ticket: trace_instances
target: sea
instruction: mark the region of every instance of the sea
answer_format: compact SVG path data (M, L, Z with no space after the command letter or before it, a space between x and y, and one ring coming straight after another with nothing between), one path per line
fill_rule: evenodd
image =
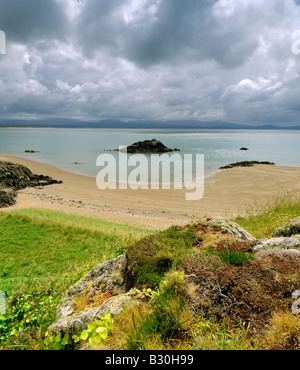
M300 130L208 130L170 129L97 129L49 128L0 128L0 154L12 155L52 165L67 171L87 176L96 177L99 171L97 164L97 157L109 153L114 156L117 163L119 153L109 151L130 145L138 141L157 139L169 148L179 148L182 159L186 153L192 161L196 161L196 154L202 154L204 159L204 173L206 177L219 171L220 167L232 163L251 160L273 162L278 166L300 167ZM38 153L25 153L26 150L34 150ZM245 151L239 150L243 147L249 149Z

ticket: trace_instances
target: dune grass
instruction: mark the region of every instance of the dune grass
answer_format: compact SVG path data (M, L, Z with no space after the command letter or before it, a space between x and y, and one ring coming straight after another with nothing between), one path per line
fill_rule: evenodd
M293 219L300 216L300 196L291 192L287 192L278 195L278 196L270 200L267 205L262 206L258 204L250 205L243 213L243 217L237 217L235 221L255 237L258 239L263 238L271 238L273 230L283 225Z

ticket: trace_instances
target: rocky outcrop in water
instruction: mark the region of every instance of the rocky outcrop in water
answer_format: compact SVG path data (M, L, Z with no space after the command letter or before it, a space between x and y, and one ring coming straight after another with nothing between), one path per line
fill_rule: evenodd
M219 168L220 169L230 169L236 167L251 167L255 165L261 164L266 165L275 165L275 163L266 161L241 161L243 162L238 162L227 165Z
M17 190L26 189L24 188L30 187L45 186L55 184L59 184L63 183L48 176L42 175L33 174L30 169L22 165L4 161L0 161L0 208L12 205L16 203Z
M177 148L173 149L169 148L159 141L155 139L151 140L140 141L135 143L125 148L120 150L121 152L123 151L127 151L127 153L132 154L139 154L137 153L146 154L166 153L168 152L181 151ZM119 149L114 150L119 152Z

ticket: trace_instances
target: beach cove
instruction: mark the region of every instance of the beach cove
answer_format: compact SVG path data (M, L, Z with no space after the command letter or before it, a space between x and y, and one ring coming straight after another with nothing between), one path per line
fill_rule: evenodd
M63 181L63 184L56 184L45 187L29 188L19 191L17 204L1 211L30 208L38 208L59 211L69 214L86 216L115 222L142 225L156 229L164 229L172 225L182 224L205 216L209 217L220 216L235 217L244 213L250 207L265 205L274 197L288 193L299 195L300 189L300 168L271 165L258 165L251 167L241 167L223 170L206 178L203 199L196 201L185 201L186 189L178 190L174 189L166 190L98 190L95 178L76 174L62 170L54 166L14 156L0 155L0 160L21 164L29 168L33 173L46 175Z

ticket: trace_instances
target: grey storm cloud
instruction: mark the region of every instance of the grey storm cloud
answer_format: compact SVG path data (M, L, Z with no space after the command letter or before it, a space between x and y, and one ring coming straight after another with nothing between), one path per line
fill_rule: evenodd
M7 34L12 42L22 42L35 41L40 39L63 38L67 31L67 19L60 4L55 1L51 0L0 0L0 26Z
M293 32L299 28L300 10L299 1L287 0L0 0L0 28L7 36L7 54L0 56L0 117L70 117L86 119L116 118L123 119L183 119L220 120L251 124L272 123L299 124L300 56L292 53Z
M83 48L88 54L102 48L107 48L113 55L120 55L143 67L169 62L176 63L185 63L189 60L198 61L212 59L228 67L234 67L244 62L257 46L257 36L254 32L250 33L243 28L247 15L242 14L238 17L229 17L226 22L213 13L213 8L218 0L151 0L141 12L136 11L132 20L130 14L124 17L124 0L89 0L77 22L77 32Z

